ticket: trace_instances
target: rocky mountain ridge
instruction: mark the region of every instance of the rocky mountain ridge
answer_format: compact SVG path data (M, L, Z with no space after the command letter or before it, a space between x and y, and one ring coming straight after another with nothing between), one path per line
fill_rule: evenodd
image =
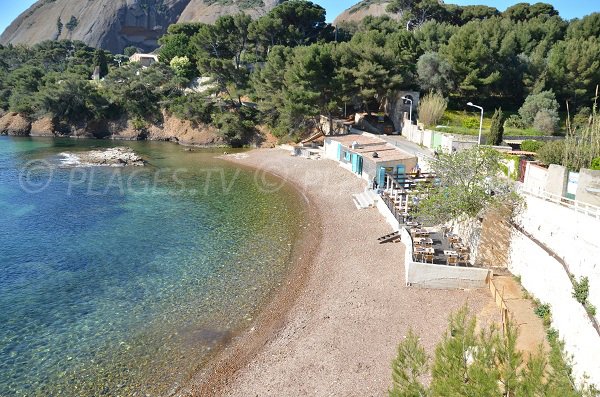
M42 41L63 39L80 40L93 47L100 47L115 53L121 53L127 46L134 46L146 51L151 51L158 47L157 41L166 31L169 25L178 22L213 22L221 15L234 14L242 11L254 17L263 15L282 2L282 0L39 0L13 21L0 37L0 44L24 44L31 45Z

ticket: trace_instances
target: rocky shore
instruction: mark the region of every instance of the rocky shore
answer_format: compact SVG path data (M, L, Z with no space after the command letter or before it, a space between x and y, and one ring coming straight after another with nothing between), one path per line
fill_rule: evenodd
M126 166L144 166L145 162L142 157L136 154L131 148L125 147L116 147L103 150L95 150L87 152L77 153L61 153L63 165L70 166L111 166L115 167Z

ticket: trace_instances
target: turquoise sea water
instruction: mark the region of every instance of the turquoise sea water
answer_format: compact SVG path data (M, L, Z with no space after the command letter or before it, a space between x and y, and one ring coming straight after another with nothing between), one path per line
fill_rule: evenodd
M271 193L275 181L214 158L218 153L208 151L190 152L179 146L165 143L84 141L0 137L0 396L150 396L167 394L183 383L209 358L211 353L247 324L286 274L293 241L297 236L302 203L288 186ZM62 167L60 153L127 144L149 161L143 168Z

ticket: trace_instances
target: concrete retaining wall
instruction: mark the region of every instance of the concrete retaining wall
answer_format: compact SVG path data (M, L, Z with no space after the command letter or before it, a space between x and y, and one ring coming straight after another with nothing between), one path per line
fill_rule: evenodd
M438 265L439 264L430 264L413 262L408 263L407 279L407 283L412 286L416 287L440 289L462 289L485 288L489 277L489 271L486 269L466 267Z
M600 239L597 234L600 229L600 219L595 218L576 211L570 208L529 195L525 195L527 208L517 217L517 222L527 232L558 255L568 266L571 273L578 278L588 276L590 285L589 300L597 309L596 319L600 322ZM572 289L569 284L569 294Z
M511 241L509 270L514 274L520 276L522 285L534 296L544 303L550 304L552 313L552 326L559 331L559 335L565 342L565 350L573 356L573 368L575 377L581 381L585 373L590 377L589 381L600 386L600 339L581 304L572 297L572 285L561 264L526 236L514 229Z

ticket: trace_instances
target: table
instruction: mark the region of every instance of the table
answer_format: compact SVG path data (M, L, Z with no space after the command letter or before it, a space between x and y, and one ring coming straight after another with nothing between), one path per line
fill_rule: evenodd
M428 237L430 234L430 232L424 229L413 229L412 232L416 237Z
M418 227L421 225L417 222L411 221L407 222L406 221L406 225L410 227Z
M417 253L434 254L435 254L435 249L431 247L428 247L424 248L416 248L414 252Z
M453 256L458 257L458 252L453 250L444 250L444 255L447 256Z
M414 240L415 244L419 244L429 246L433 245L433 241L431 238L425 237L415 237Z

